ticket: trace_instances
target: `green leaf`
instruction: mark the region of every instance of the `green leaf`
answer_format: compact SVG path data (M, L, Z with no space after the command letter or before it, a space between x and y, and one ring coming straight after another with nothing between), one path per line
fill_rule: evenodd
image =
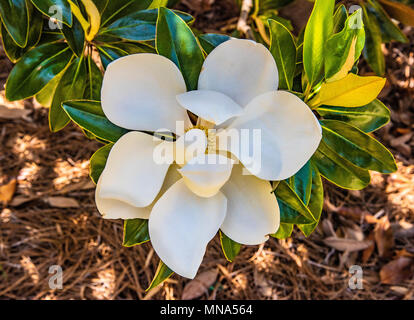
M148 9L152 9L162 7L166 7L168 4L168 0L152 0L152 2L148 8Z
M227 236L221 231L220 232L220 241L222 249L223 252L226 258L229 262L233 262L239 253L242 245L234 241Z
M8 33L16 44L22 48L26 47L28 41L29 27L29 17L28 6L25 0L16 0L10 1L2 0L0 3L0 16L3 23Z
M67 0L31 0L34 5L46 16L55 18L58 22L59 20L68 26L72 26L72 14L70 6ZM61 13L61 19L59 18Z
M38 103L47 108L51 107L52 102L55 92L60 80L62 77L66 69L62 71L50 81L49 82L40 92L35 95L35 99L36 99Z
M308 207L317 221L311 224L302 225L298 225L299 229L301 230L304 235L308 237L316 228L319 223L323 207L324 199L324 193L322 180L320 174L314 165L311 165L312 171L312 183L309 204L308 202Z
M164 8L160 8L157 24L156 47L159 54L166 57L175 63L182 73L189 91L197 89L198 80L204 60L202 49L199 45L197 40L193 33L186 23L179 16L169 9Z
M148 225L148 220L142 219L128 219L124 221L124 229L123 246L128 247L139 245L146 242L150 240L149 236Z
M315 219L310 211L299 196L293 189L286 181L281 181L274 192L278 201L280 210L281 219L281 223L308 224L315 222Z
M277 232L275 234L271 234L272 237L279 239L286 239L292 236L290 235L292 234L294 225L293 224L281 223L279 228Z
M382 50L381 46L382 40L381 31L377 21L373 15L363 6L363 15L365 28L366 38L366 43L363 52L364 56L372 70L379 76L383 76L385 73L385 59Z
M361 107L350 108L344 107L335 107L325 106L319 107L316 111L325 119L338 120L358 128L366 133L372 132L386 125L390 120L390 111L382 102L377 99L369 104Z
M361 190L370 184L370 176L369 171L356 166L345 158L342 157L332 149L322 140L318 149L312 157L312 161L315 165L323 177L342 188L353 190Z
M90 160L90 176L93 182L97 185L99 178L105 167L109 153L112 148L114 144L110 143L97 150L92 156Z
M152 1L153 0L110 0L104 10L101 16L101 22L102 20L101 26L107 25L120 18L132 12L140 11L148 8Z
M362 23L362 10L357 10L347 19L343 30L329 38L326 44L326 49L329 54L326 55L325 62L325 78L329 79L339 74L339 78L346 76L353 66L355 62L360 56L365 44L365 34L364 27L356 25L356 22Z
M82 56L84 52L85 42L85 33L82 27L82 26L77 19L74 19L72 26L73 27L69 27L64 24L62 30L61 30L69 46L72 50L78 57Z
M160 260L156 273L151 283L147 289L145 290L148 291L156 287L160 284L166 280L170 277L171 277L174 272L170 269Z
M292 35L286 27L280 23L274 20L269 20L269 24L271 40L270 50L276 62L278 68L279 74L279 89L284 90L291 90L295 73L296 67L297 54L297 50L294 39Z
M102 14L105 10L107 6L110 1L111 0L93 0L94 3L101 15L102 15Z
M84 96L85 99L100 101L101 99L101 91L103 80L103 76L100 69L98 67L95 63L90 55L87 58L87 69L88 69L87 73L88 77L85 91Z
M333 120L322 120L321 123L323 131L323 140L328 146L340 155L359 167L384 173L391 173L396 171L397 167L394 159L391 153L379 142L362 131L341 121Z
M310 162L307 162L296 174L289 179L290 184L293 189L298 195L306 206L307 206L310 200L312 184L312 168Z
M231 39L231 37L226 35L209 33L209 34L200 35L198 38L203 49L207 54L212 53L210 52L216 48L216 47L222 43Z
M99 35L104 35L118 37L125 40L134 41L146 41L155 39L156 29L156 24L158 16L158 9L152 9L150 10L145 10L134 12L115 21L110 26L100 29ZM177 15L187 22L191 22L193 19L190 15L176 11Z
M367 0L367 8L377 20L382 33L382 42L389 42L395 40L404 43L408 43L408 40L404 33L400 30L398 26L394 24L386 12L377 1L373 0Z
M108 44L104 44L97 47L99 51L102 63L105 68L113 61L121 57L137 53L156 53L155 49L149 46L139 43L132 43L124 42L122 43Z
M69 123L70 119L62 108L62 104L64 101L81 98L85 90L87 75L86 63L83 57L74 59L63 75L58 84L55 91L49 113L49 122L51 131L56 132L64 128Z
M72 121L82 128L92 133L100 139L111 142L115 142L129 130L117 126L108 120L103 112L99 101L83 100L74 100L72 101L67 101L63 103L63 108L69 116Z
M51 43L42 45L31 50L21 58L12 70L7 81L6 88L6 98L10 101L20 100L28 98L39 92L51 80L65 68L70 61L72 53L66 43Z
M331 35L333 30L333 15L335 0L316 0L312 13L305 30L303 53L304 67L309 83L311 87L321 81L323 77L324 62L325 54L325 46L326 42Z
M2 23L1 30L1 34L3 46L6 54L11 61L15 63L27 52L32 48L37 45L40 40L42 31L43 24L43 20L41 15L38 11L34 9L31 3L28 7L30 25L27 44L24 48L19 47L14 41L8 33L3 24Z
M333 22L334 23L333 28L333 32L334 34L339 32L344 28L345 24L346 21L348 17L348 13L346 8L345 5L341 4L336 10L334 15Z

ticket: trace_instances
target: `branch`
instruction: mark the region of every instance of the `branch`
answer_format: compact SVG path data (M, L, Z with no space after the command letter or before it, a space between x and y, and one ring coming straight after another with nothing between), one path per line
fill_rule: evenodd
M243 0L241 8L241 13L238 22L237 26L237 30L246 35L247 39L254 40L255 38L252 30L248 23L249 14L253 6L253 0Z

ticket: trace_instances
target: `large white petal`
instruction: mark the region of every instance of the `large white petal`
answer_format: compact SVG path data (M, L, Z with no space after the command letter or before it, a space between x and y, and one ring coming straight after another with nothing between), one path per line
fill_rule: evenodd
M242 107L246 106L252 99L261 94L270 91L277 90L278 86L278 70L273 57L269 51L261 44L249 40L233 39L221 44L212 51L207 57L205 61L199 78L198 87L199 90L209 90L221 92L230 97Z
M148 219L151 211L154 205L163 194L176 182L181 179L181 175L178 172L178 166L174 164L170 166L160 192L158 194L154 201L149 206L145 207L136 207L129 204L123 201L107 198L102 198L100 194L100 188L102 179L99 179L96 189L95 196L95 200L98 210L105 219L134 219L138 218L143 219Z
M194 158L178 171L182 174L184 181L188 188L200 197L210 197L216 195L229 178L230 177L234 161L224 156L217 154L205 154Z
M279 227L280 221L280 216L278 204L275 195L271 193L272 189L270 183L251 175L243 175L243 170L241 165L235 165L231 176L229 180L222 189L227 199L227 212L226 217L220 229L229 237L236 242L247 245L255 245L263 243L268 239L268 235L276 233Z
M206 121L219 125L231 118L241 115L244 109L229 97L222 93L216 91L202 90L197 90L195 91L191 91L177 96L178 102L186 109L192 112Z
M189 125L189 119L185 109L180 106L176 99L176 95L186 92L186 86L182 74L173 62L162 56L154 54L141 53L120 58L109 64L104 75L102 90L102 109L110 121L121 127L133 130L152 131L167 129L174 133L176 129L176 121L184 121Z
M230 151L242 162L251 173L264 180L280 181L293 175L302 168L318 148L322 135L321 127L317 119L309 107L301 100L293 94L283 91L275 91L266 93L256 98L247 106L244 114L233 121L227 130L219 133L219 148ZM230 139L225 137L227 133L237 134L239 138L239 145L232 144Z
M129 132L120 138L115 144L111 150L104 170L101 175L100 193L100 197L122 201L137 207L145 207L151 204L159 192L162 185L168 169L173 159L169 162L157 163L154 157L154 150L157 145L161 143L173 143L167 142L155 141L154 136L139 132Z
M201 263L208 243L216 234L226 215L227 200L221 192L210 198L203 198L196 195L188 189L183 180L180 180L171 187L159 200L154 206L149 219L149 232L152 245L155 251L162 261L172 270L183 277L194 278Z

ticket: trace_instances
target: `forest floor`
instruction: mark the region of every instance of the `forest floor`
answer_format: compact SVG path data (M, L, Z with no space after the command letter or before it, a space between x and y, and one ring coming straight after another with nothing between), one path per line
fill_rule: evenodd
M414 49L414 29L404 28L411 44L390 44L383 47L387 58L387 85L380 97L392 111L392 121L374 135L395 154L399 171L388 176L372 172L372 184L363 191L346 191L325 183L326 199L321 222L314 234L307 239L296 229L291 239L284 241L272 239L262 246L243 246L240 254L233 263L228 263L221 251L218 237L211 241L199 272L202 276L198 280L192 281L174 275L162 285L149 292L145 291L153 276L159 260L149 244L128 248L122 247L123 226L121 221L109 221L101 218L94 205L94 186L88 178L89 159L101 144L87 139L77 127L71 124L59 133L49 133L47 111L33 100L15 103L4 101L4 91L0 95L0 149L0 194L16 188L11 202L0 207L0 299L176 299L197 297L206 299L414 299ZM197 17L196 27L205 32L230 33L236 27L238 12L230 0L183 0L179 7ZM54 265L61 266L63 271L63 288L52 290L49 286L49 268ZM363 273L363 288L352 290L348 284L352 276L348 269L353 265L361 266ZM0 87L2 88L12 66L0 49ZM16 109L13 114L5 113L3 105ZM361 72L367 75L370 71L362 61Z

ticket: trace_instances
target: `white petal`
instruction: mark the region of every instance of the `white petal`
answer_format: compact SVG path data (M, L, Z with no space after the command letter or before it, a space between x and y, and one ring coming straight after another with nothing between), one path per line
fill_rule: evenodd
M111 150L104 170L101 175L100 197L122 201L137 207L145 207L151 204L159 192L171 162L163 163L157 163L154 158L154 150L157 145L163 142L155 141L153 136L139 132L129 132L118 140Z
M184 181L189 189L199 196L202 197L210 197L217 194L230 177L234 161L224 156L216 154L205 154L194 158L181 169L179 171L183 176Z
M293 175L302 168L318 148L322 136L321 127L317 119L309 107L301 100L293 94L281 91L266 93L256 98L247 106L244 114L232 122L229 128L219 134L219 148L230 151L241 161L252 174L264 180L280 181ZM239 146L223 146L225 133L238 133L240 138Z
M204 155L207 147L208 142L206 135L204 131L199 129L191 129L175 141L174 148L175 146L174 154L174 158L177 164L181 166L185 164L192 159L201 155Z
M275 195L271 193L272 189L268 181L261 180L251 175L242 175L243 170L241 165L235 165L231 176L229 180L222 189L227 199L227 214L221 229L226 235L236 242L247 245L257 245L265 242L268 238L268 234L273 234L277 232L280 222L280 216L278 204Z
M246 106L252 99L261 94L270 91L277 90L278 86L278 72L276 64L272 55L263 45L249 40L232 39L221 44L212 51L207 57L205 61L199 78L198 87L199 90L209 90L221 92L230 97L242 107Z
M155 251L162 261L172 270L183 277L194 278L201 263L208 243L216 234L225 217L227 204L227 200L223 194L219 193L213 197L209 198L203 198L196 195L187 188L183 180L180 180L171 187L160 199L155 205L150 215L149 224L149 232L152 245Z
M178 166L172 164L169 169L160 192L150 206L144 207L142 208L133 206L123 201L116 200L107 198L101 198L100 193L101 179L99 179L96 189L95 196L95 200L98 210L105 219L134 219L138 218L143 219L148 219L151 211L154 205L163 194L176 182L181 179L181 175L177 172Z
M229 97L217 91L201 90L197 90L195 91L191 91L177 96L178 102L186 109L192 112L206 121L219 125L231 118L243 114L243 109Z
M105 114L111 122L121 127L133 130L152 131L167 129L175 133L176 121L184 121L189 125L189 119L185 109L180 106L176 99L176 95L186 92L186 87L182 74L173 62L162 56L154 54L141 53L127 56L116 60L107 67L104 77L102 88L102 107Z

